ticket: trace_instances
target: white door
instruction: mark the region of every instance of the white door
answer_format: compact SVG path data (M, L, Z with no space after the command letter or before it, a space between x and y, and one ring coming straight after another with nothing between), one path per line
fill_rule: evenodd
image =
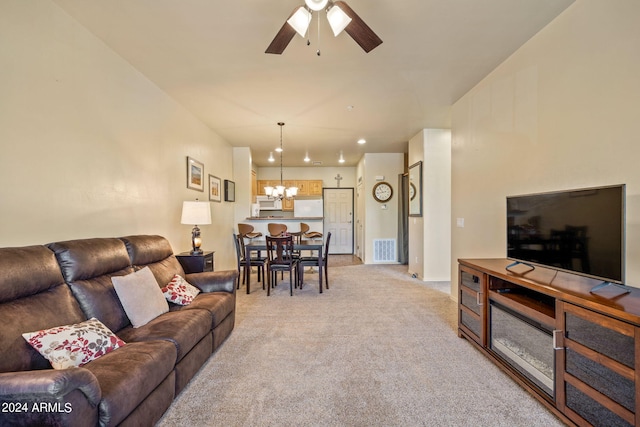
M353 254L353 188L325 188L323 196L324 202L324 233L325 237L330 231L332 234L330 244L329 253L334 254Z

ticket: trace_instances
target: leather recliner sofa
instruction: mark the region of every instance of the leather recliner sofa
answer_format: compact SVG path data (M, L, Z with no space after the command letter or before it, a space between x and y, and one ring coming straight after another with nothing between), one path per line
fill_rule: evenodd
M235 290L236 270L186 274L174 256L169 242L161 236L129 236L121 238L94 238L52 243L48 245L0 249L0 425L112 426L117 425L153 425L169 407L173 400L232 331L235 319ZM83 322L95 317L127 344L78 368L52 369L51 364L22 338L23 333ZM161 288L178 273L201 291L189 305L183 306L169 303L169 310L140 327L132 327L111 281L112 276L123 276L148 266Z

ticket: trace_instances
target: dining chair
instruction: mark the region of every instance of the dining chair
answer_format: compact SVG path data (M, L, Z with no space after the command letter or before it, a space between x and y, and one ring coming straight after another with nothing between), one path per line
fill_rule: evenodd
M310 229L309 225L305 223L300 223L300 227L301 231L303 237L310 239L322 238L323 237L323 233L316 231L309 231Z
M294 279L296 288L299 282L299 259L292 256L293 248L293 236L289 235L281 237L266 236L266 242L268 259L267 268L267 296L270 296L270 289L277 284L277 272L289 271L290 292L290 295L293 296Z
M319 266L319 256L322 256L323 264L323 270L325 279L325 283L326 289L329 289L328 276L328 262L329 248L331 237L331 232L329 232L325 241L324 254L321 254L317 257L312 256L310 257L301 257L299 261L300 267L300 281L302 285L304 278L304 267L308 267ZM322 284L320 281L320 287Z
M245 274L246 262L244 242L244 237L240 234L237 235L233 234L236 251L236 255L238 268L238 278L237 289L240 289L240 278L242 275L242 284L245 284L246 279ZM262 277L263 290L265 287L264 281L265 267L267 261L266 257L255 256L250 258L250 267L258 267L257 273L257 279L259 283Z
M310 226L308 224L304 223L300 223L300 231L296 233L291 233L298 236L298 241L300 241L304 238L309 239L320 239L323 237L323 233L315 231L308 231L310 230ZM313 252L312 250L310 256L313 256Z
M268 225L268 229L270 236L276 237L279 236L284 233L287 232L287 226L286 224L274 223L269 223Z
M239 223L238 226L238 230L240 235L244 238L252 239L263 236L261 232L254 232L254 226L253 226L249 224Z

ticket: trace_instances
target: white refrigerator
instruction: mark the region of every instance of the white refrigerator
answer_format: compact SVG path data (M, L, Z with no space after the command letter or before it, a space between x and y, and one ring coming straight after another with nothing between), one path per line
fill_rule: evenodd
M323 199L313 199L311 200L294 200L294 217L323 217Z

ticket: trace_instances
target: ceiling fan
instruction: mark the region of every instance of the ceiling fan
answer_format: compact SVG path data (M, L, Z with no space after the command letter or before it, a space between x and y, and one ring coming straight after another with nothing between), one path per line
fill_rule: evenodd
M343 1L319 0L305 0L305 4L295 8L264 53L277 54L282 54L296 33L305 37L314 11L326 10L327 18L335 36L339 34L344 30L358 43L365 52L369 52L380 45L382 41L360 17Z

